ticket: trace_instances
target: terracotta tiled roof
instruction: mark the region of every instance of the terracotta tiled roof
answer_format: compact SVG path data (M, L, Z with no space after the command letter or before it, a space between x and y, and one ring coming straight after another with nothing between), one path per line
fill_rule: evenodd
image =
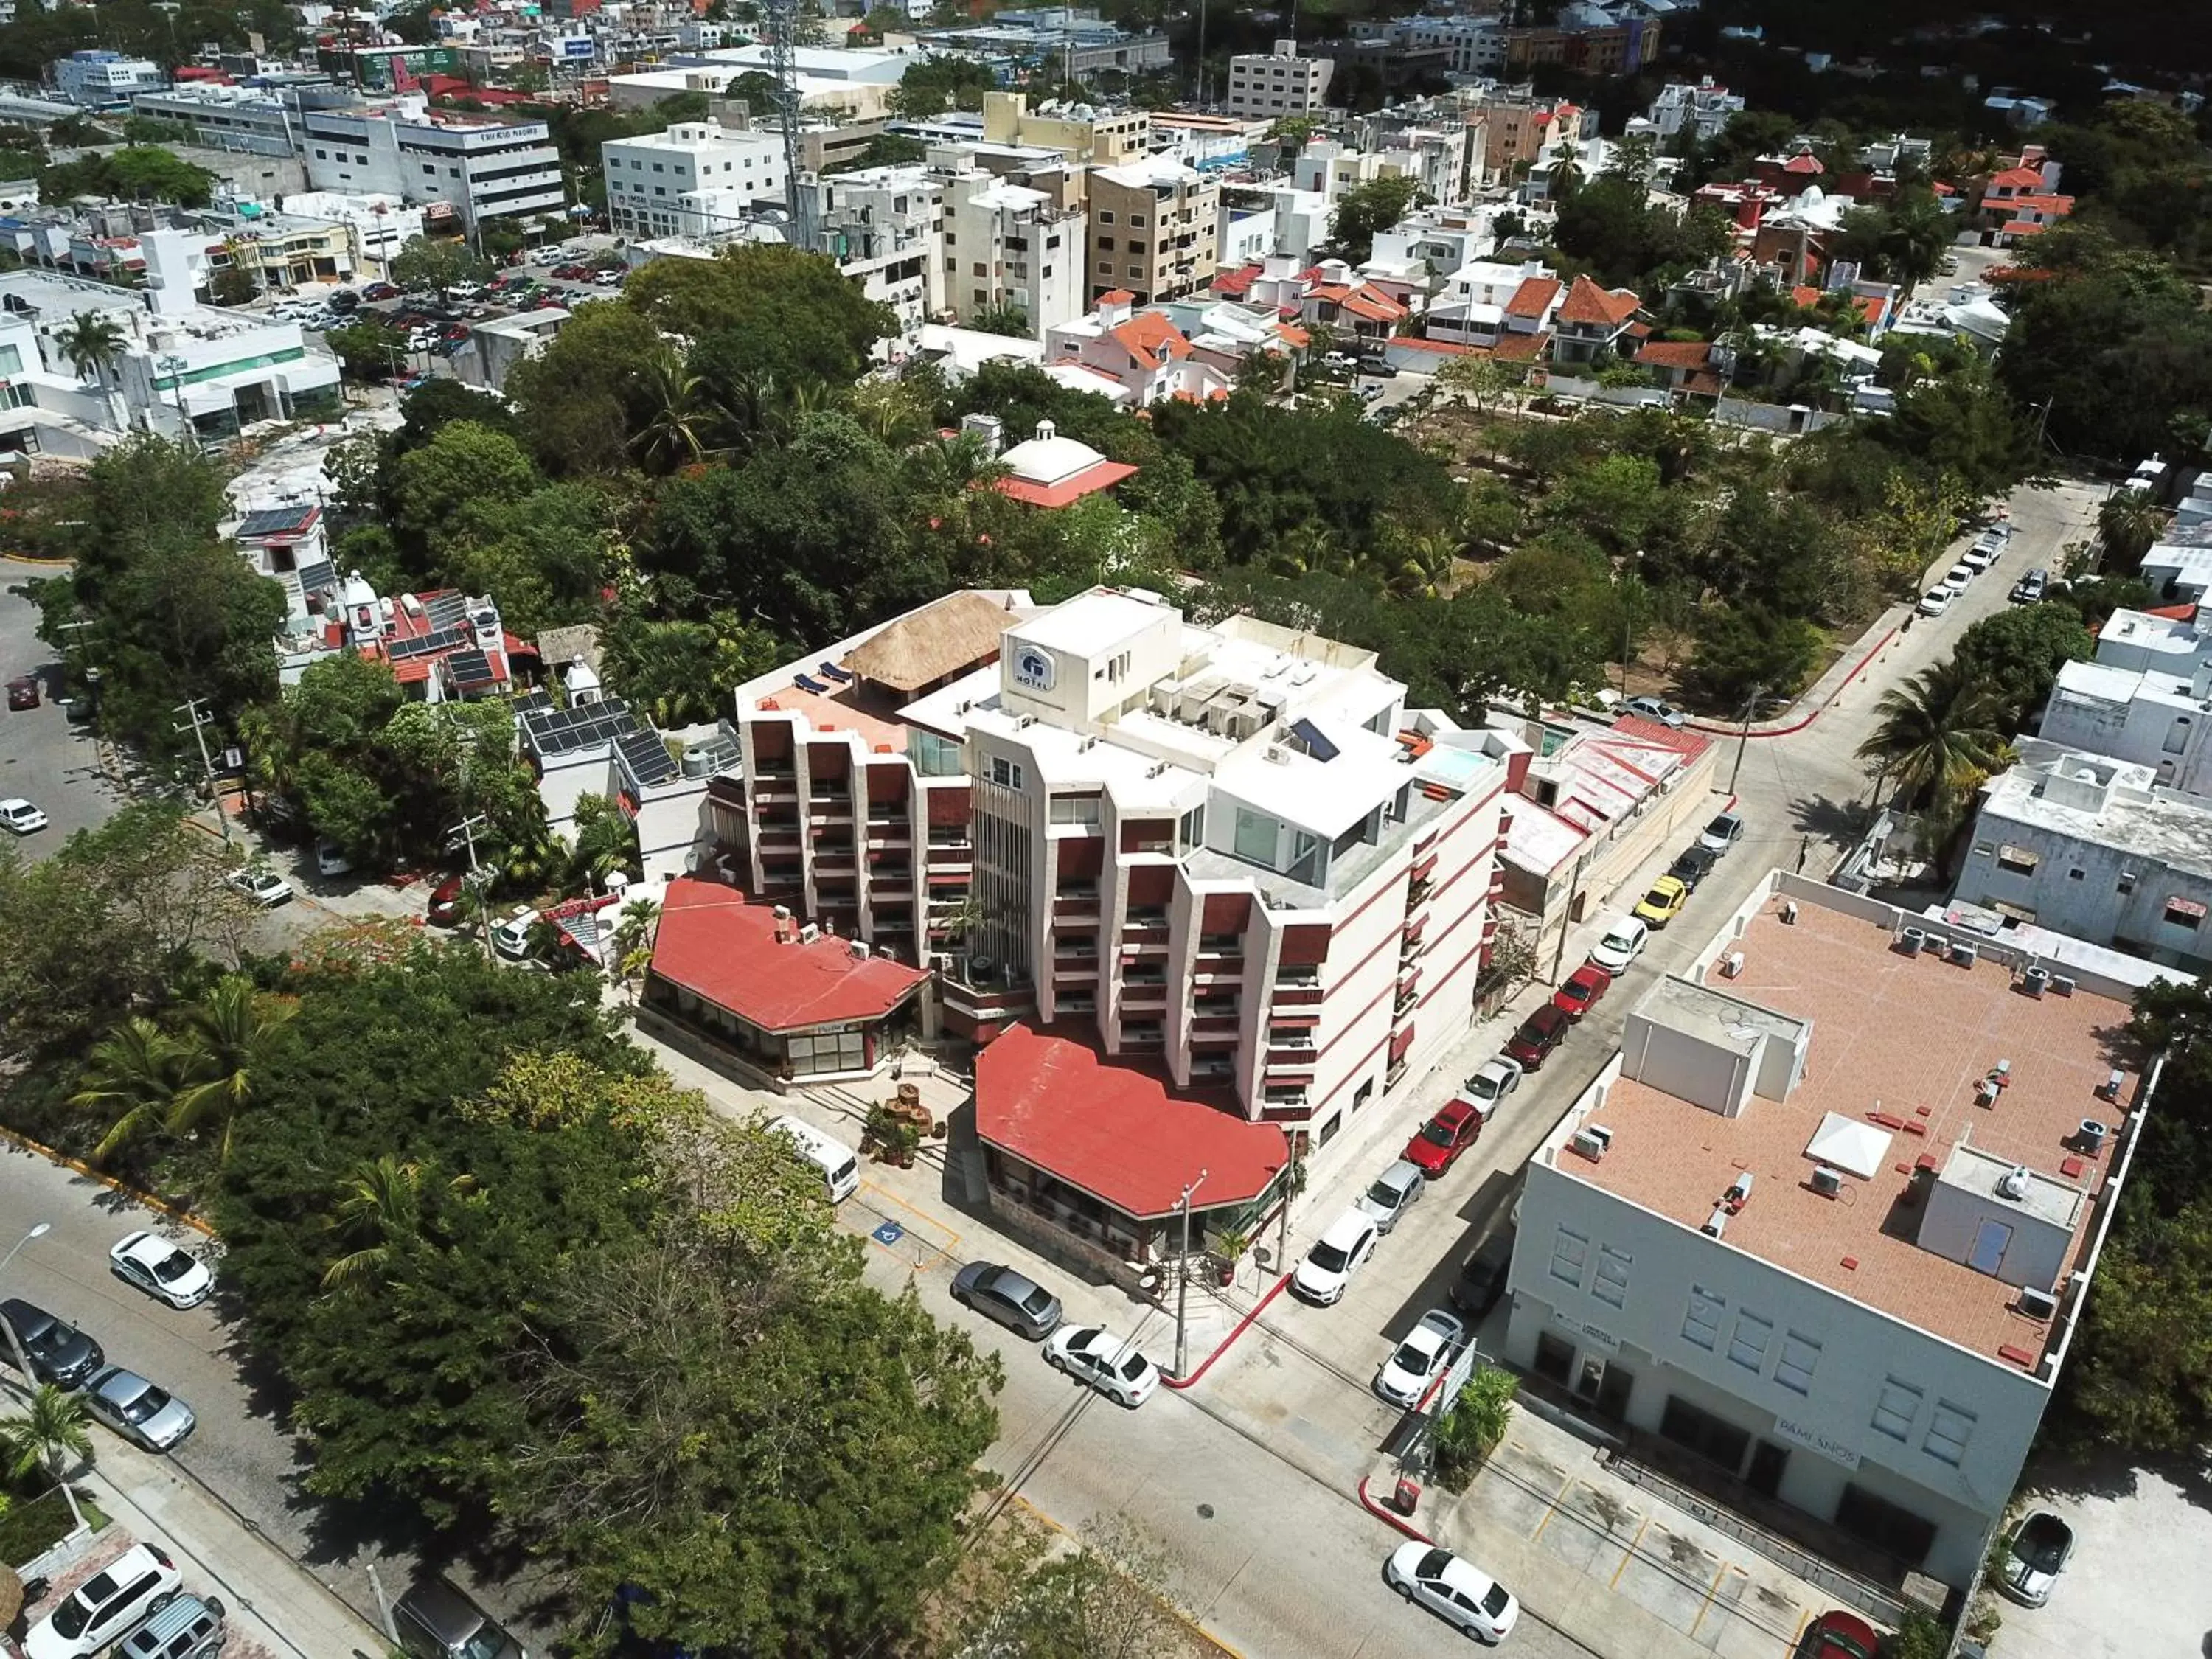
M917 991L929 975L876 954L856 957L848 939L827 934L809 944L777 941L778 923L771 906L747 902L744 895L722 884L679 878L669 884L653 948L652 972L765 1030L781 1031L882 1018Z
M1553 337L1551 330L1528 334L1510 333L1504 335L1492 349L1491 356L1498 362L1533 362L1541 356Z
M1188 342L1167 318L1156 313L1142 313L1109 331L1109 337L1121 345L1145 369L1156 369L1167 362L1187 357L1191 352Z
M2004 204L2008 210L2016 213L2032 210L2063 216L2070 213L2075 199L2072 195L2038 193L2011 198Z
M1261 267L1256 264L1247 265L1237 270L1217 271L1211 286L1214 292L1228 297L1240 297L1246 294L1261 274Z
M1700 371L1686 376L1680 384L1680 389L1696 395L1719 397L1723 390L1723 381L1717 374L1708 371Z
M1100 295L1099 304L1133 304L1136 296L1132 291L1118 289Z
M1627 289L1605 290L1586 276L1577 276L1557 318L1559 323L1613 326L1623 324L1632 317L1641 303L1638 296Z
M2036 234L2049 228L2043 222L2022 219L2013 219L2002 227L2002 234L2016 236Z
M1791 289L1791 298L1796 304L1802 307L1813 307L1819 303L1822 296L1822 290L1810 284L1800 284Z
M1000 477L992 486L1006 496L1031 506L1050 509L1063 508L1085 496L1112 487L1140 470L1134 465L1103 459L1070 476L1048 484L1012 477Z
M2039 167L2020 167L2003 170L1993 175L1990 181L1990 188L2033 189L2043 185L2043 173Z
M1817 157L1808 153L1794 154L1784 162L1783 170L1789 173L1817 175L1825 173L1825 167Z
M1711 344L1705 342L1679 342L1648 341L1638 350L1633 360L1637 363L1668 368L1698 369L1705 368L1710 360Z
M1503 308L1507 315L1528 318L1540 319L1561 289L1561 283L1555 278L1531 276L1524 279Z
M1406 309L1370 289L1363 289L1346 295L1341 302L1342 309L1354 316L1369 321L1392 322L1401 319L1406 315Z

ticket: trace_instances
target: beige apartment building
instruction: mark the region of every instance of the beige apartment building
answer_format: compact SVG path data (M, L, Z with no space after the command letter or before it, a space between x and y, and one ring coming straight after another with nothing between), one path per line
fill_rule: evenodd
M1073 161L1091 165L1113 164L1143 157L1147 152L1151 115L1143 110L1115 112L1095 109L1090 106L1048 102L1032 112L1026 94L994 91L984 94L983 140L988 144L1056 149Z
M1171 157L1157 156L1121 166L1094 168L1090 175L1091 254L1088 289L1091 301L1115 290L1127 292L1138 307L1200 293L1210 285L1218 264L1218 184Z

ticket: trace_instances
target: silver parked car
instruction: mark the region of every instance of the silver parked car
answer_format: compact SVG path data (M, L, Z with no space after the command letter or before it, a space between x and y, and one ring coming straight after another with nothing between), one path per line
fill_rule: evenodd
M189 1436L196 1426L196 1416L188 1406L135 1372L112 1366L99 1373L88 1387L82 1400L87 1413L127 1439L153 1452L168 1452Z
M981 1261L969 1263L954 1279L951 1289L954 1300L1000 1323L1030 1340L1039 1340L1051 1334L1061 1322L1063 1312L1060 1299L1011 1267Z
M1377 1233L1389 1234L1411 1206L1423 1196L1426 1180L1421 1170L1410 1161L1401 1158L1384 1170L1357 1203L1358 1211L1374 1221Z

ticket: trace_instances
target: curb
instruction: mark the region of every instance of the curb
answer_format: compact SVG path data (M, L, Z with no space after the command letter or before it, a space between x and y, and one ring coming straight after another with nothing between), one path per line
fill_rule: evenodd
M1747 735L1753 739L1778 738L1796 734L1811 726L1872 663L1876 656L1898 635L1898 626L1893 626L1880 637L1830 693L1829 701L1797 720L1784 726L1752 729ZM1739 725L1717 726L1698 720L1686 721L1686 728L1711 735L1741 738L1746 735Z
M44 1157L51 1162L96 1182L119 1194L160 1212L215 1241L220 1237L215 1227L193 1213L148 1194L77 1160L14 1132L0 1128L0 1139Z
M1370 1497L1369 1488L1370 1477L1362 1477L1358 1485L1357 1494L1361 1505L1371 1515L1411 1540L1432 1546L1435 1540L1413 1526L1410 1522Z
M1161 1603L1175 1620L1196 1638L1230 1659L1247 1659L1242 1652L1207 1630L1193 1617L1169 1601ZM1048 1529L1071 1540L1082 1548L1083 1540L1072 1530L1017 1492L1006 1494L1010 1500Z
M1179 1392L1194 1386L1212 1366L1260 1316L1270 1304L1289 1284L1291 1275L1285 1272L1243 1316L1216 1348L1204 1358L1189 1376L1179 1378L1163 1376L1163 1386Z

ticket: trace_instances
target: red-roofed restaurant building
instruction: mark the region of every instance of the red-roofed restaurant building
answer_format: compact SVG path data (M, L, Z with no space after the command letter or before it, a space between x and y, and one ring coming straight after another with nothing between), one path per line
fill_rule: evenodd
M995 1206L1013 1221L1107 1265L1150 1260L1158 1218L1203 1168L1199 1224L1245 1226L1273 1200L1291 1139L1305 1145L1317 1169L1355 1115L1387 1116L1468 1026L1492 943L1510 774L1528 756L1510 733L1459 728L1438 712L1407 709L1404 686L1376 671L1374 653L1237 616L1205 628L1145 590L1098 588L1045 610L1019 593L958 592L738 689L734 713L739 763L709 781L710 835L753 903L749 937L694 944L675 898L664 915L653 979L692 999L674 1017L756 1054L765 1038L823 1023L763 1002L789 994L779 963L807 960L773 939L766 903L871 945L874 973L933 971L918 1013L979 1048L977 1115ZM836 1010L857 1038L840 1062L882 1054L866 1042L908 1004L887 982L879 1006ZM862 978L841 945L840 981ZM742 970L722 960L742 948L755 960ZM732 897L715 926L748 910Z

